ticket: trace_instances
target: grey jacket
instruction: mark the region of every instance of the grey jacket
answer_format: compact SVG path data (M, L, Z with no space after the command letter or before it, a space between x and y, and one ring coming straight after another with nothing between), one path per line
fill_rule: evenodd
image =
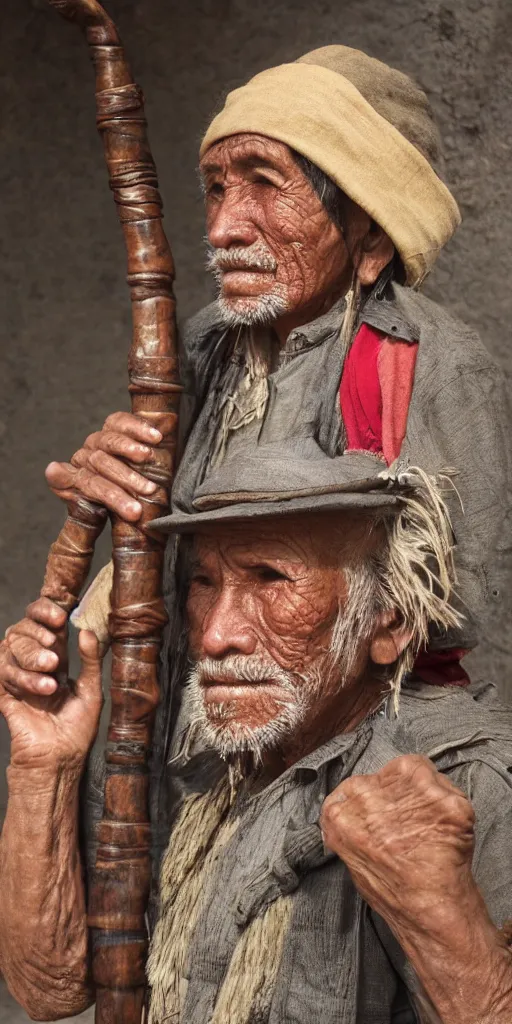
M447 492L456 542L457 591L465 620L463 628L441 638L432 638L431 647L474 647L478 640L478 632L490 593L499 592L499 552L506 514L510 512L510 448L506 434L507 422L506 399L503 375L474 332L423 295L395 284L378 286L365 304L359 320L406 341L419 342L413 389L401 458L432 473L455 468L454 483L458 494ZM313 437L325 452L333 457L344 449L344 432L339 403L339 389L345 354L341 348L340 331L344 308L343 300L317 320L292 332L269 379L269 398L264 418L237 432L231 441L230 458L261 443ZM241 358L234 356L232 338L222 327L216 302L188 322L183 339L185 395L182 410L182 459L173 487L172 508L190 511L195 488L207 477L209 456L222 396L233 391L242 371Z
M471 799L477 819L473 871L491 916L499 927L512 915L512 733L509 713L495 704L489 689L475 696L464 691L418 684L403 691L398 719L381 714L363 723L354 733L339 736L298 763L242 806L240 826L223 853L210 883L190 949L186 971L186 998L181 1024L203 1024L210 1019L217 995L241 932L277 898L292 895L292 914L268 1016L254 1024L412 1024L437 1019L418 1010L422 997L415 976L386 924L360 897L343 862L323 848L318 820L323 800L345 777L378 771L389 759L404 753L426 754Z

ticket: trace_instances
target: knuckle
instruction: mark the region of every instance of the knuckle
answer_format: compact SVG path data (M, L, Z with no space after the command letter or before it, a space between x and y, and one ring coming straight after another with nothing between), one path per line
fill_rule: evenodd
M435 771L434 767L428 759L420 755L412 754L404 754L390 761L381 771L381 775L384 776L391 774L397 775L403 778L413 776L419 780L431 780L432 776Z
M49 602L47 598L39 598L27 605L25 612L27 620L36 621L38 616L43 615L47 612L47 606Z
M122 446L124 438L114 431L104 432L102 439L102 447L104 451L112 455L116 454L119 446Z
M88 464L94 469L102 469L104 464L104 453L99 449L94 449L88 453Z
M449 798L444 789L434 782L431 781L423 787L423 798L426 803L435 803L441 801L446 803Z
M341 806L340 802L331 797L327 798L322 807L320 817L320 824L322 828L329 828L335 824L339 817Z
M122 427L125 414L123 412L117 411L118 412L111 413L106 419L103 426L103 431L108 430L122 430Z
M0 645L0 668L4 667L11 662L12 656L8 642L5 639Z
M461 793L455 791L444 796L444 803L445 807L452 817L457 818L463 823L473 824L475 820L475 812L469 800Z
M350 794L359 795L373 788L374 782L373 776L369 775L356 775L347 780L347 789Z
M8 633L6 633L2 646L5 651L11 652L13 648L13 645L17 636L17 626L11 626Z
M80 449L76 452L75 452L71 458L70 463L73 469L79 468L85 464L90 456L89 457L89 452L85 449Z
M26 609L26 619L32 623L39 623L42 619L44 623L53 621L58 617L56 613L62 611L58 605L46 597L41 597L29 604Z

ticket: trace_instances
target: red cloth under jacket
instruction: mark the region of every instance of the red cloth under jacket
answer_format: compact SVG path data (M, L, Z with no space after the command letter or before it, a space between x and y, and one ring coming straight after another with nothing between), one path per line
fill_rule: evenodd
M345 361L340 388L340 401L342 417L345 425L348 449L365 450L380 455L389 466L399 455L406 431L407 417L413 386L418 344L389 336L365 323L361 325ZM425 682L440 685L466 685L470 680L459 661L467 651L457 648L433 652L427 650L419 653L414 668L417 675Z

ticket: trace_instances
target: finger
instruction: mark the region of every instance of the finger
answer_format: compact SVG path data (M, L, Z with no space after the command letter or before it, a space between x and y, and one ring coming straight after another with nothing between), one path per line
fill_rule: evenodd
M14 664L4 664L1 669L2 679L2 683L7 691L19 698L27 697L32 695L43 696L48 696L56 692L57 688L57 683L55 679L51 677L40 673L27 671Z
M52 631L28 618L24 618L15 626L11 627L5 632L6 639L14 633L19 636L23 636L29 638L38 642L41 646L49 648L53 645L56 639L56 635Z
M19 633L15 629L6 640L9 650L20 668L33 672L54 673L58 667L59 659L56 653L41 646L38 641Z
M101 669L102 661L99 643L94 633L90 630L80 630L78 644L81 663L81 670L75 685L75 695L87 703L101 702L102 698L101 677Z
M125 434L134 439L144 443L155 444L162 440L162 436L161 432L139 417L127 412L116 412L107 417L104 426L104 430L109 430Z
M127 522L135 522L139 519L142 512L142 506L117 485L86 469L77 469L67 464L57 463L51 463L46 470L46 477L53 490L61 497L65 496L68 501L70 493L74 493L76 501L80 496L105 506Z
M89 453L88 464L102 476L119 486L135 497L139 494L143 495L151 495L156 491L157 485L126 465L119 459L113 457L101 450Z
M46 597L41 597L28 605L26 611L26 617L35 621L55 632L61 631L65 627L67 620L67 612L53 601Z
M111 455L121 457L137 463L152 463L155 459L153 448L116 431L104 430L88 436L82 450L92 451L100 449Z
M45 477L51 488L66 489L73 488L76 472L71 464L67 463L54 461L47 465L45 472Z

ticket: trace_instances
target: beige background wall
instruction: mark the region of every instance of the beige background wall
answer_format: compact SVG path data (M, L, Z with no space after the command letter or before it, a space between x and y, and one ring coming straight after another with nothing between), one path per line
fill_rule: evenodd
M17 619L40 585L48 546L57 534L63 511L47 490L42 471L49 460L67 458L110 411L126 406L125 363L131 325L121 239L106 183L100 147L95 130L91 72L81 35L48 10L46 0L2 0L0 15L0 433L2 497L0 521L0 630ZM300 0L294 3L283 0L112 0L108 7L116 18L138 78L146 93L152 140L166 206L166 221L178 268L177 292L181 317L189 315L210 297L210 286L202 269L202 206L195 172L198 141L210 115L226 90L266 66L291 59L308 49L336 41L359 47L415 75L431 97L443 131L447 161L447 175L462 208L464 223L428 285L429 293L480 330L486 344L509 373L512 368L510 340L512 317L512 208L510 189L512 159L511 68L512 6L509 0ZM473 672L489 672L510 695L512 632L507 619L506 599L494 606L487 641L473 660Z

